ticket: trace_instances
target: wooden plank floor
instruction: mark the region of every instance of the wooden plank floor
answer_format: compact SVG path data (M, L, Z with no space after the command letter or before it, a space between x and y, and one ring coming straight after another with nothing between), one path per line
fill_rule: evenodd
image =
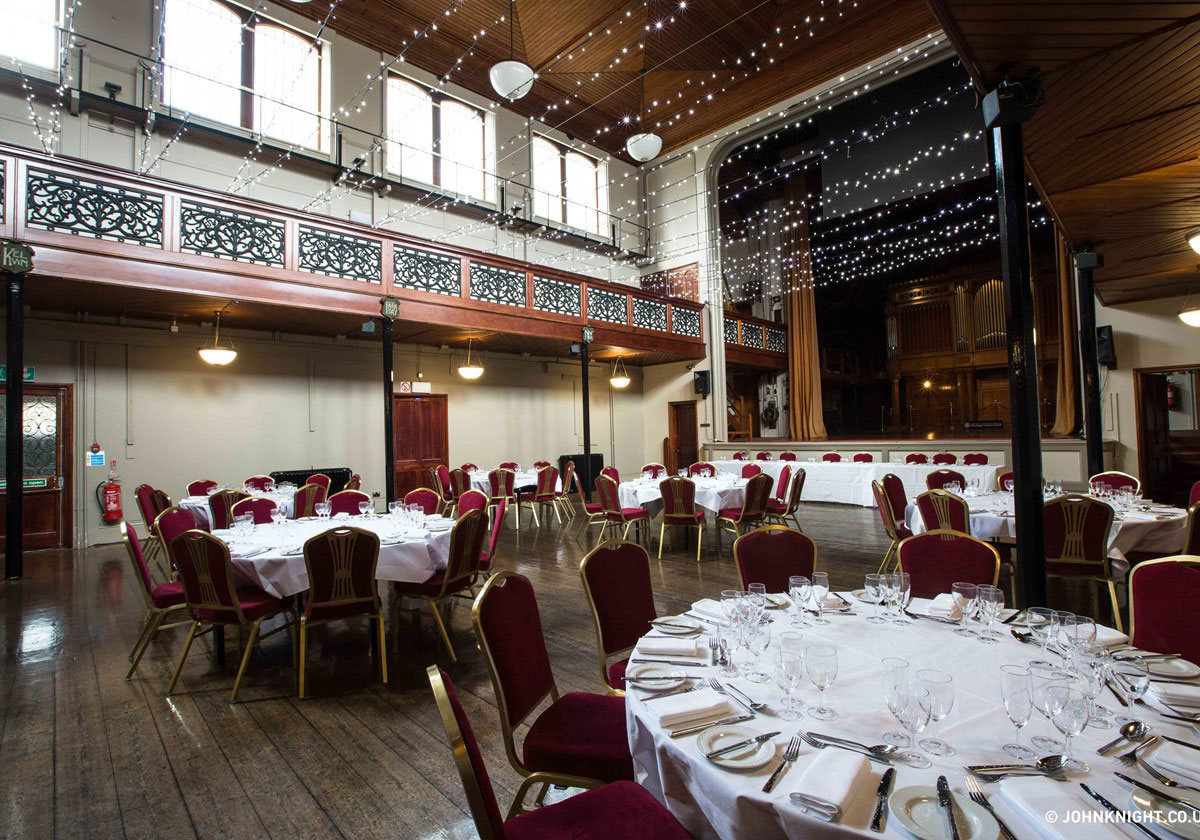
M185 629L166 630L145 656L133 682L122 680L144 609L125 553L119 545L77 552L41 552L26 556L27 581L0 584L0 830L11 838L220 837L470 838L476 835L424 673L436 661L450 672L475 725L503 808L520 782L504 756L490 679L473 639L467 600L451 608L450 632L460 659L454 666L435 642L432 620L401 618L400 651L389 651L390 686L381 687L371 670L365 622L321 626L310 636L309 699L297 700L286 633L266 640L251 662L238 705L227 702L238 655L231 637L228 668L217 669L207 637L196 643L173 697L163 694ZM523 530L519 543L511 527L504 536L498 566L530 576L538 595L547 644L560 691L599 689L593 625L580 584L577 565L589 547L577 525ZM813 504L802 506L801 520L819 547L819 566L839 589L861 586L863 573L875 570L887 546L873 509ZM727 540L722 558L707 552L700 566L683 546L651 564L659 614L678 611L697 599L737 584Z

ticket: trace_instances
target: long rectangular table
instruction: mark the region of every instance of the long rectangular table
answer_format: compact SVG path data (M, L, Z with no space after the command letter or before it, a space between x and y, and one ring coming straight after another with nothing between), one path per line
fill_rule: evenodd
M746 481L740 478L731 480L728 476L716 478L706 478L697 476L692 479L696 487L695 502L697 506L715 514L724 508L741 507L744 502ZM662 507L661 480L639 480L622 482L619 486L619 499L622 507L647 507L654 516Z

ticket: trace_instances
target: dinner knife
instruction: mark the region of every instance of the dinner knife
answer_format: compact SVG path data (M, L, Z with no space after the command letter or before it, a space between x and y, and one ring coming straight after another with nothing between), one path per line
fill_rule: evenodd
M1193 744L1165 735L1158 736L1162 739L1181 746L1195 750L1200 750L1200 745Z
M678 666L705 668L709 667L706 663L702 663L693 661L685 661L666 659L638 657L633 657L629 661L635 663L651 663L668 664Z
M883 832L888 799L896 772L895 767L889 767L884 773L876 793L877 801L870 827L872 831L879 833Z
M755 719L755 715L751 714L744 714L736 716L727 717L720 720L701 723L687 726L670 732L670 737L675 738L697 733L714 726L724 726L747 721Z
M1110 812L1121 816L1121 821L1136 828L1143 833L1155 840L1159 840L1158 836L1152 832L1139 822L1126 819L1123 813L1104 797L1096 792L1085 783L1080 783L1081 788L1092 798L1099 803Z
M910 618L926 620L944 624L955 625L959 625L961 622L950 619L946 619L919 613L915 613L908 610L903 610L904 614Z
M746 739L729 746L713 751L706 753L706 758L711 759L772 738L780 734L779 730L759 735L752 738Z
M1010 616L1001 622L1006 625L1014 623L1017 619L1025 614L1025 610L1017 610Z
M1158 798L1176 805L1187 808L1196 813L1200 813L1200 807L1146 784L1125 775L1119 772L1115 772L1116 776L1135 787L1153 795Z
M939 805L946 815L948 825L950 840L960 840L960 835L954 810L952 795L946 777L943 775L938 777L936 785Z
M652 626L663 627L668 627L692 631L699 630L700 628L685 624L657 619L650 622Z

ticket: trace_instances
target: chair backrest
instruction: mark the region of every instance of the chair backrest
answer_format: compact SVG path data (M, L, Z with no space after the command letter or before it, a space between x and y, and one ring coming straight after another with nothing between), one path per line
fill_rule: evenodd
M997 489L1001 490L1005 490L1005 482L1011 481L1015 483L1015 475L1013 471L1007 470L999 474L997 478Z
M910 574L912 598L935 598L938 594L951 592L953 583L962 582L995 586L999 578L1000 556L996 549L988 543L960 532L944 530L933 530L904 539L897 550L901 572Z
M228 529L233 524L233 517L232 506L243 499L249 498L249 494L239 490L231 489L212 494L209 498L211 525L214 530Z
M891 540L896 541L900 539L896 519L893 512L892 507L881 482L872 480L872 489L876 504L885 532Z
M964 455L962 463L969 466L979 466L988 464L988 458L987 454L975 452L977 453L968 453Z
M958 471L950 469L938 469L930 472L925 479L928 490L941 489L947 484L957 482L960 488L965 488L965 479L962 473Z
M304 545L304 558L310 586L304 600L304 615L308 621L318 621L330 618L343 618L351 615L379 613L381 608L376 579L376 570L380 545L379 537L374 532L347 526L341 526L327 530L308 539Z
M948 453L938 453L933 456L932 462L936 465L953 465L957 464L957 458L955 455Z
M907 494L902 481L897 475L888 472L881 480L881 484L891 508L893 520L898 523L903 523L908 501Z
M519 470L519 466L518 462L509 461L499 463L499 469Z
M1188 504L1189 508L1193 506L1198 502L1200 502L1200 481L1196 481L1192 486L1189 495L1189 500Z
M660 482L660 488L663 504L663 521L668 524L683 524L694 525L698 524L695 505L695 484L690 479L678 476L671 476Z
M926 455L921 453L911 453L905 457L905 464L924 464L928 463L928 459Z
M158 490L147 484L141 484L135 490L135 497L144 522L149 527L163 511L171 507L171 501L163 491ZM215 481L212 486L216 486Z
M305 484L320 484L328 494L328 492L331 482L330 477L322 473L317 473L312 475L311 475L306 479Z
M609 541L588 553L580 563L580 573L585 593L592 611L597 637L601 671L605 674L605 658L633 648L637 641L652 629L650 624L657 616L653 598L649 554L641 545L627 541Z
M1130 628L1131 642L1137 648L1158 653L1176 653L1189 662L1200 662L1200 635L1195 632L1195 605L1200 596L1200 555L1179 555L1145 561L1134 566L1129 577Z
M793 462L797 460L796 453L792 452L782 452L779 456L779 461L789 461Z
M373 505L371 497L365 493L357 490L343 490L328 497L330 505L330 515L334 516L343 513L353 516L360 515L359 505L362 501Z
M407 505L419 505L425 515L432 515L436 513L439 505L439 494L435 491L431 489L422 487L411 490L404 497L403 502Z
M575 473L575 466L573 460L567 460L563 469L560 495L565 495L570 492Z
M498 545L506 515L508 503L507 499L502 498L497 502L488 545L488 556L490 561L494 562L496 555Z
M248 513L252 515L255 524L269 524L272 520L272 516L277 507L277 503L271 499L260 497L249 497L236 502L231 509L232 516L236 519L237 516Z
M454 501L455 497L452 491L450 480L450 471L446 465L439 465L434 468L435 480L435 487L442 496L443 501L450 502Z
M868 453L856 453L852 458L853 463L873 463L874 459L872 454Z
M206 610L205 619L223 623L242 624L246 623L242 612L227 544L209 533L197 530L189 530L177 536L171 544L173 557L179 572L189 613L195 620L198 610Z
M483 510L471 510L459 516L452 529L447 566L443 573L443 584L441 595L451 591L451 587L465 579L473 578L479 570L480 556L486 532L486 516Z
M190 482L186 488L188 496L207 496L219 484L215 480L207 479L201 479Z
M535 502L553 501L556 497L558 484L558 470L551 466L540 468L537 474L537 484L535 494Z
M490 496L492 500L512 497L514 491L515 473L509 468L499 468L488 473Z
M259 491L268 491L274 488L275 482L270 476L258 474L248 477L243 483L244 486L251 487Z
M136 531L129 523L123 520L120 524L120 529L125 547L145 601L148 608L153 608L152 592L155 588Z
M766 451L761 451L756 454L755 459L759 461L768 461L772 460L772 456L770 452Z
M618 521L623 519L619 499L618 484L605 474L595 478L595 489L598 495L601 506L604 512L611 517L615 517Z
M744 479L751 478L762 473L761 467L754 463L748 463L742 467L741 476Z
M732 456L732 460L746 460L748 456L748 451L735 451Z
M461 465L461 469L469 473L474 472L478 470L478 465L468 462Z
M796 512L801 499L806 477L806 471L802 468L797 468L791 478L787 500L787 508L784 515L790 515Z
M159 538L164 548L169 548L174 539L184 532L197 528L195 517L191 511L180 507L171 507L159 514L152 524L151 529Z
M970 523L969 506L964 499L948 491L935 488L919 495L915 501L916 507L925 524L926 530L948 530L970 535Z
M763 472L749 479L745 488L745 497L739 521L743 523L749 523L761 521L765 513L772 487L772 478Z
M535 470L539 470L545 467L551 466L551 462L544 460L537 460L532 465Z
M1140 479L1123 472L1115 471L1106 471L1092 476L1089 480L1089 487L1099 484L1111 490L1117 490L1129 488L1136 492L1141 489Z
M1047 501L1043 506L1047 573L1063 575L1085 575L1106 576L1109 537L1114 516L1113 509L1105 503L1090 497L1077 494L1067 494Z
M449 484L451 492L456 501L467 491L472 489L472 484L470 476L468 472L460 468L457 468L449 472Z
M457 511L459 515L474 510L486 511L489 502L488 495L476 489L470 489L460 495L457 504Z
M836 463L842 461L842 457L840 454L833 452L827 452L822 455L822 462Z
M787 493L791 476L791 467L785 464L781 469L776 481L774 497L775 501L783 501Z
M696 462L689 466L688 472L689 477L702 476L710 477L715 475L716 471L714 466L710 463L706 462Z
M788 577L801 575L810 578L816 566L817 548L813 540L801 532L779 525L768 525L742 535L734 542L733 553L744 591L750 583L763 583L768 593L788 592Z
M325 501L326 489L319 484L306 484L298 488L294 496L293 515L296 519L315 516L315 504Z
M481 751L468 718L459 700L449 675L433 664L427 668L427 673L454 760L458 770L477 831L481 840L506 840L503 820Z
M361 475L357 473L353 473L342 489L347 490L357 490L361 489Z
M601 475L609 478L619 485L620 481L620 472L614 467L602 467Z
M644 474L648 472L652 473L652 478L657 478L666 473L667 471L664 465L656 463L649 463L642 467L641 472Z
M1200 502L1195 502L1188 508L1187 529L1184 548L1184 553L1188 555L1200 555Z

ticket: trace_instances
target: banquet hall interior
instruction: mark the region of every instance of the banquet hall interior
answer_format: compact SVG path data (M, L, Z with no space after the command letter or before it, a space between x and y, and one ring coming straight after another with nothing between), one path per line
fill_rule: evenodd
M4 279L0 493L0 834L7 837L593 838L1081 838L1200 838L1200 166L1200 2L922 0L0 0L0 271Z

